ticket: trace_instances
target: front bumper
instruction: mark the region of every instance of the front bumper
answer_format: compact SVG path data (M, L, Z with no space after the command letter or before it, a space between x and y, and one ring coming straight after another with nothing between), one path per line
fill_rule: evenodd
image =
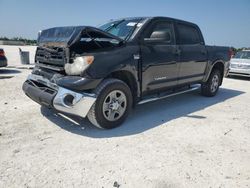
M228 74L229 75L241 76L250 77L250 69L244 69L234 68L230 68Z
M47 79L41 76L32 74L30 75L29 75L27 80L24 82L23 86L23 90L28 97L40 104L43 105L54 108L59 111L75 115L82 117L86 117L90 109L96 100L96 98L95 94L85 93L81 92L77 92L61 87Z

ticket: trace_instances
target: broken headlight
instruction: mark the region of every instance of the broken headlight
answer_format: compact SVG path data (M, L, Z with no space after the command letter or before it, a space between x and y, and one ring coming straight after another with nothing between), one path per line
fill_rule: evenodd
M81 57L76 57L73 62L74 63L66 63L64 67L65 71L67 75L80 75L94 60L94 56L83 56Z

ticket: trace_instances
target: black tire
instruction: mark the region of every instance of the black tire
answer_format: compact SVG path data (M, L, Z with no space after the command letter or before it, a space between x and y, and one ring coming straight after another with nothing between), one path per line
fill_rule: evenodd
M110 79L105 79L95 90L95 94L97 95L97 99L96 101L91 108L87 116L90 122L94 125L99 128L106 129L111 129L120 126L124 121L128 115L130 110L131 110L132 104L132 96L131 91L127 84L122 81L117 79L109 78ZM113 101L113 104L111 100L111 95L115 95L117 99L117 94L117 93L121 95L124 100L124 102L126 97L126 102L121 103L117 100L116 101L116 107L119 109L111 109L111 108L115 106ZM104 109L106 105L110 106L111 105L112 107L108 107L108 111L105 111ZM109 114L114 113L114 118L112 119L111 115ZM121 115L118 112L119 110L122 111ZM121 116L116 118L117 114ZM111 117L112 121L108 118Z
M221 72L217 69L216 69L212 71L209 77L209 78L205 84L204 82L201 86L201 94L208 97L212 97L216 95L218 91L221 81L222 77Z

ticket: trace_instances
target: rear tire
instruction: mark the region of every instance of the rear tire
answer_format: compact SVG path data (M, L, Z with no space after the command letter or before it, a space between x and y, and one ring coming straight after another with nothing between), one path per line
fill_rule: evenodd
M216 69L211 72L213 73L211 73L209 78L206 83L203 83L201 87L201 94L208 97L212 97L216 95L218 91L221 81L222 77L221 72L217 69Z
M97 95L97 99L95 103L93 105L88 113L87 117L92 124L99 128L106 129L111 129L117 127L122 124L128 115L130 110L132 106L132 96L131 91L127 84L120 80L111 78L103 81L95 90L95 94Z

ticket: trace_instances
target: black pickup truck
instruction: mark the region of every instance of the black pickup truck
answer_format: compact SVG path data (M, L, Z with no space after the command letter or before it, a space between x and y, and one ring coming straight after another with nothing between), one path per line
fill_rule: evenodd
M201 94L211 97L216 94L228 69L228 63L230 59L230 48L205 45L201 31L197 25L189 22L165 17L140 17L138 18L128 18L111 21L97 28L88 26L64 27L58 27L40 31L38 39L38 45L35 58L36 66L23 85L23 89L27 96L42 105L54 108L59 111L83 117L87 116L91 123L100 128L110 129L119 126L125 119L133 106L175 95L196 89L201 87Z

